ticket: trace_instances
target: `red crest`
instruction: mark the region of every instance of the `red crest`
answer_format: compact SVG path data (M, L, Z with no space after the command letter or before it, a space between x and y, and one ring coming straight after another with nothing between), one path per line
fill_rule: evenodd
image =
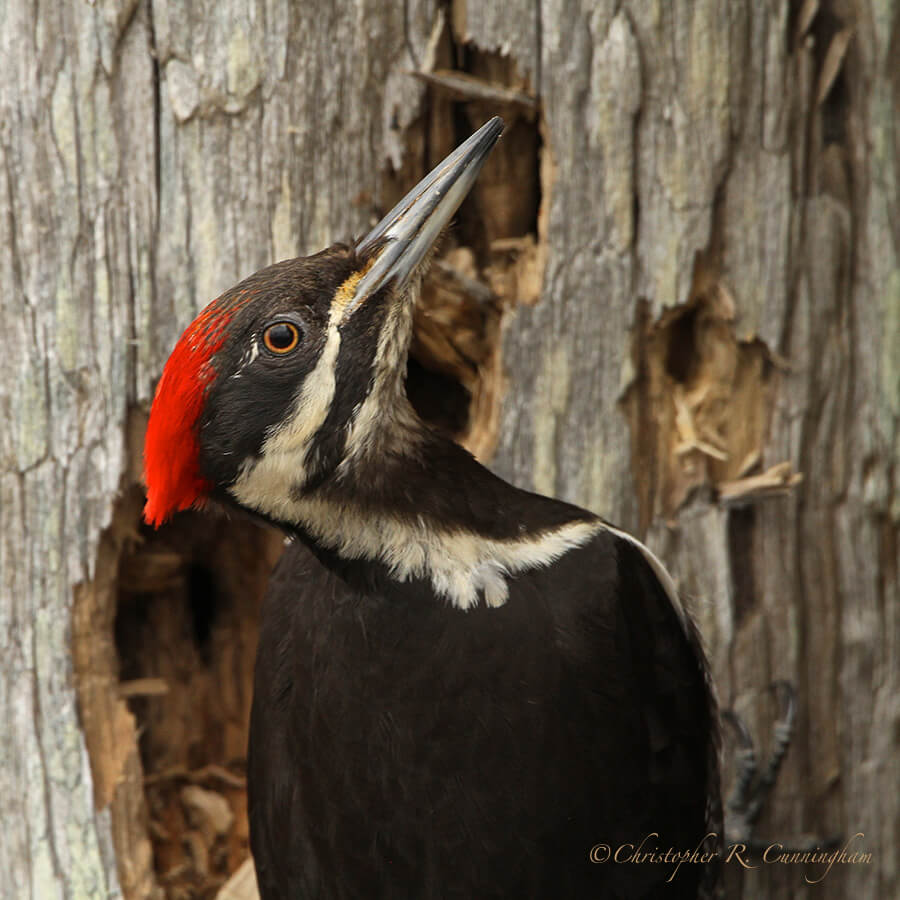
M147 488L147 500L144 510L144 519L150 524L158 527L176 512L201 503L212 487L199 471L199 442L196 428L205 400L207 390L216 375L211 359L225 341L227 327L235 308L224 307L218 299L207 306L181 336L166 363L153 400L144 446L144 471Z

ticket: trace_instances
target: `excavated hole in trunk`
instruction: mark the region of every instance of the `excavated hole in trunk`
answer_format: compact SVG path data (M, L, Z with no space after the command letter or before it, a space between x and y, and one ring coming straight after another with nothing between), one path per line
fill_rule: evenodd
M139 486L146 415L135 412L129 425L130 464L110 527L102 537L94 581L76 588L73 646L81 718L90 755L98 809L109 808L124 897L185 900L212 898L249 854L244 771L260 600L283 545L281 533L239 517L206 512L183 512L156 532L142 523L143 492ZM490 108L430 89L423 114L404 137L409 159L401 171L388 174L377 214L387 208L469 133L498 111L507 121L507 131L443 242L422 291L408 369L407 392L419 413L486 459L496 443L501 394L500 325L503 310L519 302L536 303L542 274L542 248L538 239L541 140L536 111ZM463 60L469 72L489 84L523 87L510 59L447 45L445 57Z
M407 394L421 416L446 431L483 461L490 458L498 438L500 405L504 389L501 358L501 321L505 312L520 303L537 303L543 274L544 243L540 238L540 211L547 192L547 168L542 168L543 143L538 106L512 58L455 43L449 26L435 38L434 66L425 79L428 90L421 115L405 132L402 144L409 148L401 168L385 175L382 202L373 213L373 220L388 209L436 164L493 115L504 116L504 134L490 155L469 197L443 236L416 310L414 338L409 357Z
M248 520L192 511L179 514L157 531L137 522L139 539L119 558L115 643L129 706L139 726L145 793L157 875L170 898L211 897L249 854L244 768L260 605L271 569L282 551L282 535Z
M121 885L126 898L211 899L249 855L245 776L246 750L260 604L270 572L284 547L282 533L235 514L187 511L155 531L141 520L145 494L136 482L146 415L134 415L132 465L109 527L102 537L94 582L77 587L73 621L73 651L81 717L91 762L97 808L110 808Z
M779 371L775 354L759 340L743 341L735 335L734 320L737 314L733 298L714 267L701 254L696 261L691 292L685 303L664 312L656 322L650 320L646 304L641 305L633 336L633 357L638 375L621 402L630 425L633 470L643 475L637 479L642 528L646 528L654 517L672 518L695 490L706 486L719 487L759 471L764 462L762 453L774 403Z

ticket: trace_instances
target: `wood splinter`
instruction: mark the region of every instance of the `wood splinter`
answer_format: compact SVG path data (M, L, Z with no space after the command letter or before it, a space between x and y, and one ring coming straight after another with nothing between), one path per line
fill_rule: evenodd
M147 677L120 682L118 686L118 693L120 698L125 699L140 697L160 696L165 695L169 692L169 685L167 681L161 678Z
M209 780L217 780L228 786L240 789L246 788L246 779L233 773L221 766L214 764L210 764L198 769L190 770L183 766L174 766L161 771L148 774L144 776L144 783L148 785L160 782L180 779L196 783Z
M803 480L803 475L794 471L791 463L787 461L775 465L760 474L719 483L717 487L719 500L727 505L753 502L772 496L788 493Z
M408 74L429 85L444 94L455 100L470 101L480 101L519 107L532 112L537 109L537 99L533 95L502 85L486 81L466 73L453 70L437 70L430 72L409 70Z

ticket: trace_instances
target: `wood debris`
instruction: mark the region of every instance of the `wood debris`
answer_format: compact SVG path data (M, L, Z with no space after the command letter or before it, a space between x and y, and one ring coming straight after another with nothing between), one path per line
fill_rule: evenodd
M442 385L435 382L434 391L445 404L452 403L455 383L458 399L465 407L455 418L452 411L441 410L420 391L416 397L410 392L410 398L420 414L449 433L480 459L487 459L497 444L502 381L499 344L501 301L481 278L472 248L458 246L436 262L425 282L415 316L411 355L421 366L448 379Z
M143 540L128 557L128 563L120 568L119 577L119 588L124 591L141 592L162 592L175 589L184 576L184 556L176 551L156 545L145 549Z
M232 875L216 896L216 900L258 900L259 895L255 871L252 858L248 858Z
M177 787L176 783L157 781L146 786L150 816L149 830L153 840L156 867L161 881L165 886L167 898L183 898L187 900L212 900L233 871L249 856L245 790L224 786L218 791L190 784Z
M708 433L706 438L699 434L683 391L680 386L676 386L673 395L676 410L675 423L680 440L675 447L675 454L682 455L694 450L721 461L726 461L729 453L717 444L721 439L710 433L708 428L703 429Z
M800 13L797 20L797 36L798 40L807 34L819 10L820 0L804 0Z
M837 32L832 39L827 50L818 81L816 102L819 106L824 102L843 66L844 58L855 30L853 27L847 27Z
M123 681L118 684L118 690L119 696L123 699L127 699L136 697L159 696L167 694L169 690L169 684L164 679L147 677L149 678L139 678L127 681Z
M217 764L210 764L199 769L191 770L184 766L175 766L149 774L144 777L145 784L151 784L163 781L177 779L189 781L194 783L212 780L217 780L229 786L241 789L246 788L246 779L231 772L227 769Z
M655 516L669 519L700 488L709 487L716 491L724 485L724 496L743 491L776 490L776 484L741 481L757 466L766 440L780 377L787 363L758 338L738 338L735 325L740 316L735 299L713 262L700 255L696 263L690 297L686 303L664 311L652 322L644 306L636 328L632 354L636 375L621 401L632 428L632 462L641 509L641 527L646 528Z
M195 785L187 785L180 790L180 797L190 822L199 830L207 845L212 845L218 837L226 835L233 824L235 817L228 803L221 794Z
M718 499L725 505L737 505L750 503L770 497L787 494L803 480L803 474L794 472L791 462L784 462L774 465L763 473L733 480L720 482L717 486Z
M538 242L532 233L520 237L495 239L491 244L491 263L486 272L492 291L500 300L504 307L514 307L518 305L535 305L540 298L546 255L546 247Z
M282 536L245 521L182 513L157 531L142 528L139 541L129 542L118 563L118 597L115 632L119 664L119 690L138 729L147 826L156 876L168 900L212 900L230 875L250 855L244 770L259 600L271 568L283 548Z
M462 71L445 69L430 71L414 71L408 73L451 99L461 101L480 101L496 106L515 106L533 114L537 110L538 102L536 96L499 83L487 81Z

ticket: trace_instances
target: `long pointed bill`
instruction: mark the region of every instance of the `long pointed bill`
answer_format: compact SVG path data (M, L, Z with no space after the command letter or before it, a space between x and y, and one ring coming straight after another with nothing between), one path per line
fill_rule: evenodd
M487 157L503 130L503 119L494 117L463 143L410 191L371 231L356 248L363 255L377 246L381 248L375 261L356 284L353 296L343 310L342 321L346 321L367 298L391 281L399 288L410 278L473 185Z

